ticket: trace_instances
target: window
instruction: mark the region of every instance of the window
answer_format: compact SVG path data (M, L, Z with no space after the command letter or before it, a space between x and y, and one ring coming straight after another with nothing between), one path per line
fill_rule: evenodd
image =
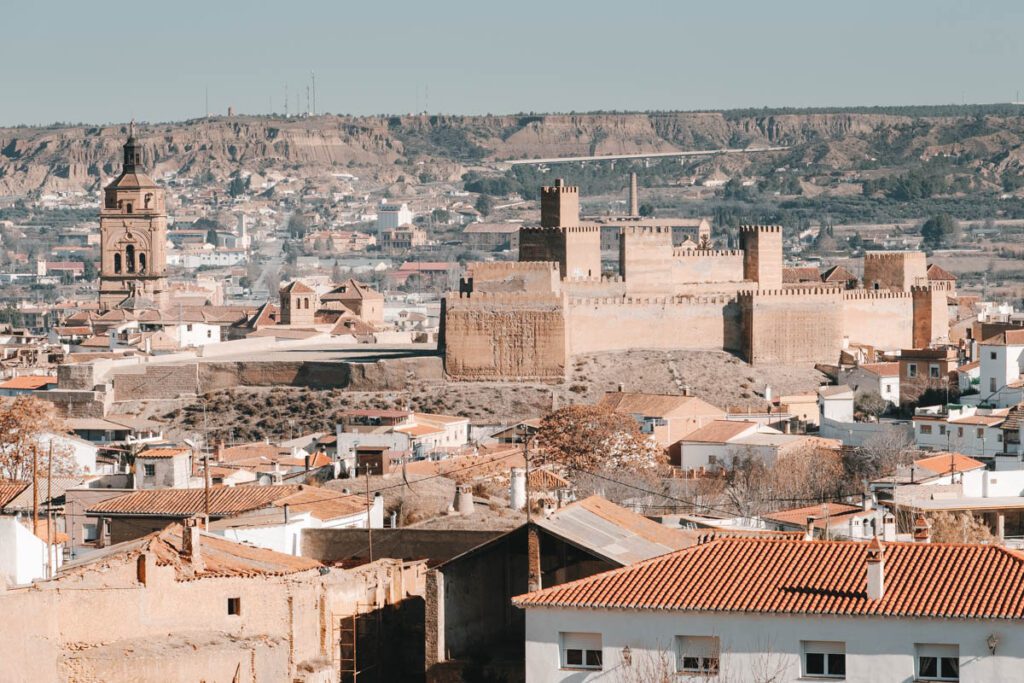
M990 380L990 385L989 389L991 393L996 391L996 381L995 377L991 377Z
M122 271L122 258L120 253L116 253L113 258L114 266L114 273L119 275Z
M677 672L691 672L705 674L713 674L718 672L720 650L718 637L712 636L676 636Z
M990 359L992 360L996 360L997 358L997 353L993 351L994 352L990 352Z
M590 669L600 670L602 666L601 634L595 633L564 632L560 634L561 644L561 668Z
M920 433L923 434L929 434L929 436L932 432L932 426L930 425L921 425L920 428Z
M239 616L241 612L240 609L240 598L236 597L232 598L227 598L227 611L228 615Z
M931 364L929 367L929 374L930 378L936 379L940 377L940 371L939 366L935 364Z
M978 439L984 438L984 428L980 427L976 429L976 435Z
M155 464L144 464L144 472L145 476L150 477L155 476L156 472Z
M940 425L939 428L939 434L942 435L946 435L946 433L947 429L945 425Z
M958 645L917 644L917 677L924 680L959 681L959 650Z
M891 394L893 390L892 391L892 386L891 384L887 384L885 385L884 386L884 392L888 394Z
M907 367L907 373L908 377L913 378L917 376L917 367L915 363L909 363Z
M957 430L957 437L962 438L964 434L963 429L963 427L958 427Z
M821 641L805 641L801 642L803 654L803 676L812 677L845 678L845 643L841 642Z

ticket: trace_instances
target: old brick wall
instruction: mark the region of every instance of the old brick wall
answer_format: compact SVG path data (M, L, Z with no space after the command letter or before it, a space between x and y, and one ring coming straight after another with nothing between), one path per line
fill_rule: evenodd
M742 282L744 277L743 260L743 252L737 250L707 251L675 249L672 261L672 282L677 288L674 293L680 293L678 286L693 283L705 284L703 283Z
M443 335L446 373L454 379L562 379L567 358L564 305L560 296L482 295L446 299Z
M742 315L743 355L751 364L772 363L804 363L835 362L841 347L843 332L843 311L840 291L822 288L796 290L772 290L742 293L739 302Z
M951 284L943 282L929 285L912 287L911 292L913 300L913 348L920 348L926 347L941 340L949 340L949 315L947 301L947 297L955 293Z
M760 289L773 290L782 287L782 269L783 265L782 234L781 226L748 225L739 227L744 259L744 279L757 282Z
M864 285L866 289L894 289L908 292L912 286L927 284L927 276L926 255L922 252L866 252L864 262Z
M524 292L555 293L559 291L560 272L558 263L550 261L507 261L497 262L474 263L468 270L466 280L472 280L472 291L477 292Z
M672 286L673 250L671 228L635 226L626 226L621 229L619 271L626 284L627 295L645 296L666 295L671 293Z

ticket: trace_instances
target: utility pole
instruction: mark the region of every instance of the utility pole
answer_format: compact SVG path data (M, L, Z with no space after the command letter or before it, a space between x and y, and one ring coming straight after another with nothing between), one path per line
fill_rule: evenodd
M210 506L210 486L209 463L209 454L204 443L204 505L205 527L205 531L209 532Z
M315 74L311 69L310 76L311 74L312 94L312 112L315 116L317 111L316 100L316 91L315 78Z
M369 461L364 465L365 485L365 490L367 510L368 547L369 557L369 562L373 563L373 550L371 508L369 485Z
M53 524L52 501L52 481L53 459L53 443L52 436L49 445L48 469L47 478L47 578L53 578L54 574L53 561Z

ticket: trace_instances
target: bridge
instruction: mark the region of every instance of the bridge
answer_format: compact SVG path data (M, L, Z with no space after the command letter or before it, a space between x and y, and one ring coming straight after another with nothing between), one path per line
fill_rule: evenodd
M770 147L727 148L708 150L660 152L584 156L505 160L498 163L512 166L517 165L531 164L535 165L595 161L660 158L706 156L730 154L745 154L784 151L791 149L787 146L774 146Z

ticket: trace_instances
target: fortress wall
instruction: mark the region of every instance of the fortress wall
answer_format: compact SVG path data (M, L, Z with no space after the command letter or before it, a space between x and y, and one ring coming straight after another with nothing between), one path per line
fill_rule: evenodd
M700 283L742 282L744 278L743 252L738 250L720 251L680 250L676 249L672 260L671 275L673 284Z
M451 294L446 300L443 322L443 333L446 373L453 379L476 380L506 379L511 380L562 380L564 376L567 353L564 306L561 298L552 295L477 294L471 297L454 298Z
M774 363L802 363L835 362L842 344L843 330L843 312L841 290L821 287L801 290L768 290L741 293L738 300L741 317L741 352L751 364Z
M489 262L471 264L466 277L472 281L472 289L476 292L524 292L555 293L559 292L560 275L558 263L549 261Z
M620 274L626 282L626 290L628 295L664 295L670 292L673 279L673 249L671 228L632 226L623 227L620 242Z
M587 298L600 298L623 297L626 293L626 285L620 276L611 278L603 278L599 280L587 279L566 280L562 282L562 289L568 297Z
M843 334L851 342L867 344L884 349L912 348L913 343L913 326L914 314L912 297L908 292L876 290L851 290L842 292Z
M657 349L739 349L739 310L732 297L720 295L701 297L639 297L586 299L570 298L566 309L568 348L569 355L596 352L629 350L634 348Z

